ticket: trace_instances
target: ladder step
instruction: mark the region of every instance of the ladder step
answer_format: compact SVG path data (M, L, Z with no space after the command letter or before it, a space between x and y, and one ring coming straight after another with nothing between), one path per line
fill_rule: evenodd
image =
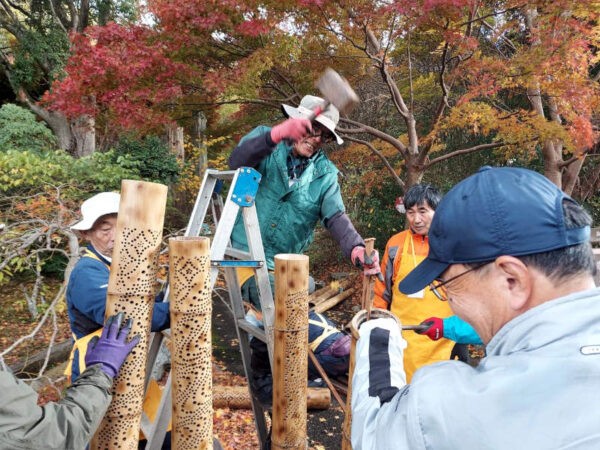
M253 259L251 254L242 250L231 247L227 247L225 251L225 255L236 259L243 260L249 260Z
M263 267L264 263L263 261L251 260L211 260L211 266L216 267L243 267L258 268Z
M238 327L249 333L251 335L257 338L263 342L266 342L266 335L264 330L252 324L244 319L238 319L237 321Z
M234 176L236 174L237 170L220 171L219 170L211 169L207 169L205 176L211 176L217 179L224 180L231 180Z

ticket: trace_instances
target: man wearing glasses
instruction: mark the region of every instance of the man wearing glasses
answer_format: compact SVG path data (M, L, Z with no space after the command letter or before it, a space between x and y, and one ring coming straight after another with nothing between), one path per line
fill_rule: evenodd
M323 98L307 95L302 98L298 107L282 104L282 109L287 119L273 127L259 126L243 137L230 156L229 163L231 170L244 166L253 167L262 175L255 201L268 270L274 270L274 256L281 253L302 254L312 241L315 226L319 220L341 247L342 253L358 266L363 267L365 275L374 275L380 272L378 254L365 255L365 243L346 214L338 180L338 170L322 151L324 144L336 142L339 146L344 142L336 131L340 112L332 105L327 105ZM261 324L260 302L253 269L239 269L238 280L242 287L242 295L254 308L246 318L257 325ZM254 384L261 386L269 384L270 369L267 358L254 358L254 355L266 354L266 346L254 338L251 342L253 353ZM231 236L233 247L248 251L248 247L241 215L239 214ZM309 290L314 290L314 281L310 278Z
M389 310L405 324L421 324L425 328L416 332L427 335L431 340L412 331L402 332L408 346L404 354L404 368L409 384L415 370L424 365L439 361L450 359L454 342L462 344L481 344L479 338L471 326L452 314L449 304L439 301L431 290L426 288L409 295L399 292L398 283L420 263L425 259L429 251L428 235L431 223L442 196L438 189L429 184L417 184L408 189L403 198L408 229L394 235L387 242L381 265L383 280L375 280L373 306Z
M363 238L358 234L346 213L338 181L338 170L322 150L323 145L335 141L339 146L344 142L335 130L339 119L339 112L332 104L315 116L326 104L322 98L308 95L303 97L298 107L282 104L282 109L288 119L272 127L259 126L243 137L230 156L229 163L231 170L246 166L255 168L262 176L255 202L268 269L274 270L274 255L282 253L301 254L312 242L314 229L319 219L339 244L344 255L351 258L353 263L362 266L369 275L379 273L379 259L376 251L365 263L365 246ZM232 245L243 250L248 250L242 218L238 216L232 235ZM250 279L254 272L250 269L247 274L239 273L238 277L241 284ZM261 309L256 295L250 295L250 300L256 308ZM255 287L251 287L250 293L255 294Z
M476 368L453 361L441 362L421 368L416 372L410 385L406 385L404 371L400 363L406 344L393 320L387 318L367 321L360 328L352 390L352 441L354 449L386 449L390 448L423 449L583 449L600 448L599 420L600 382L600 291L594 284L595 265L590 240L591 217L583 208L540 174L526 169L483 167L480 171L456 185L441 201L431 225L429 256L400 283L399 289L406 293L416 292L428 286L442 299L447 301L454 313L472 325L486 345L487 355Z

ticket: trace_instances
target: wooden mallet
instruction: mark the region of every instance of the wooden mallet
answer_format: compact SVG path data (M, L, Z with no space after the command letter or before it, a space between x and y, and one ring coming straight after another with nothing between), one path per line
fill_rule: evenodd
M356 105L360 102L359 98L346 79L344 78L331 68L327 68L316 82L315 85L319 90L326 102L320 108L316 108L313 112L313 117L308 118L312 121L317 116L327 109L330 104L334 105L340 112L340 114L349 114Z

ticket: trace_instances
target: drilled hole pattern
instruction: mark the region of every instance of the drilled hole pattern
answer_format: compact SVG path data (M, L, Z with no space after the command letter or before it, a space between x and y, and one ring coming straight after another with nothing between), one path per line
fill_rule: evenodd
M173 447L179 450L211 448L213 439L212 379L211 366L211 314L212 310L210 280L210 263L209 256L198 256L180 257L170 254L171 306L171 334L173 343L172 362L173 406Z
M276 311L275 338L276 343L283 346L282 351L276 351L275 364L275 373L284 377L284 380L275 380L277 393L274 399L274 405L273 416L279 415L282 419L276 421L280 429L273 436L273 442L280 448L303 448L306 444L306 390L308 327L307 319L308 315L307 306L308 290L293 293L289 293L285 300L285 313L280 315L280 311Z
M118 265L115 275L116 280L114 290L120 294L134 296L138 295L153 294L155 290L156 277L158 260L157 259L160 242L162 234L162 230L140 230L128 228L124 228L122 232L122 242L126 245L121 245L119 251L118 258L114 258Z
M149 336L154 299L154 290L158 266L157 259L162 230L140 230L129 228L123 228L121 246L114 247L118 254L114 255L109 284L106 313L107 316L123 311L133 322L131 335L140 334L141 340L128 357L113 384L112 392L113 398L102 423L95 434L92 449L121 449L136 450L138 446L140 421L144 397L144 384Z

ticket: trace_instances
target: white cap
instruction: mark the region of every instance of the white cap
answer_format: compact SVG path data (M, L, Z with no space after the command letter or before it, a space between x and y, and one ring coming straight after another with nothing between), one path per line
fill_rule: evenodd
M87 231L91 229L96 221L102 216L110 214L115 214L119 212L120 194L112 192L104 192L95 195L82 203L81 208L83 219L79 222L70 227L73 230Z
M302 99L299 106L296 108L292 106L283 104L282 107L284 114L292 118L312 118L315 110L324 106L326 102L322 98L310 95L306 95ZM325 127L335 136L337 144L339 145L343 144L343 140L335 131L335 129L339 120L339 112L337 108L330 103L327 108L315 117L313 120L320 123Z

